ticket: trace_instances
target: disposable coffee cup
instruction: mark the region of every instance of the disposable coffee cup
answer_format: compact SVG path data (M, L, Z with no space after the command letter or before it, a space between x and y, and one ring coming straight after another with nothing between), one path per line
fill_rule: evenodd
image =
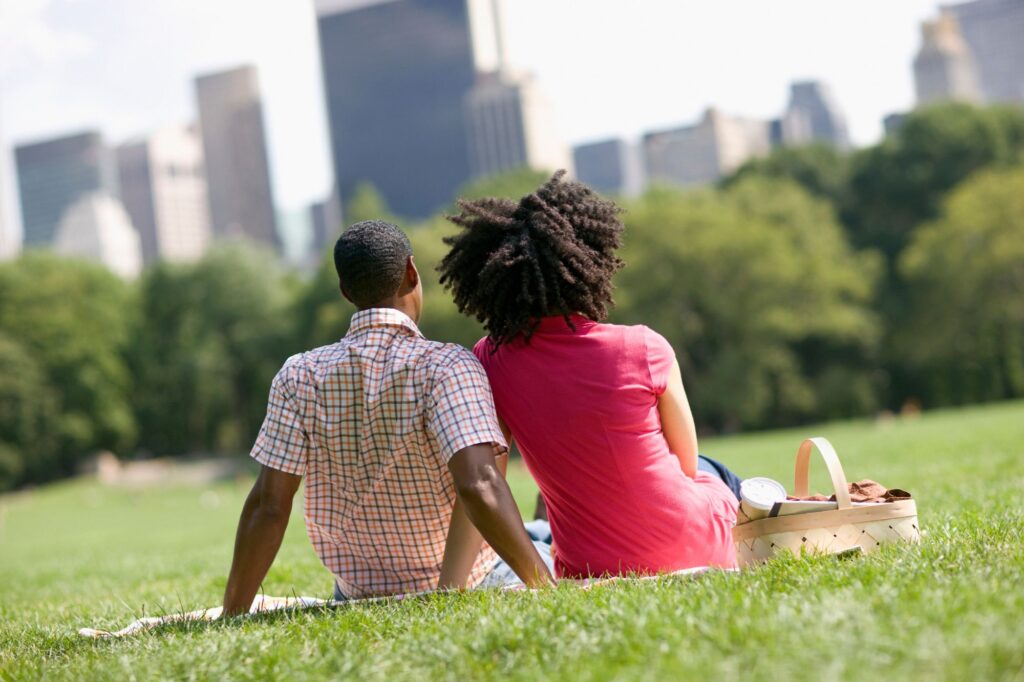
M741 507L744 514L751 520L755 520L768 517L770 511L775 503L785 501L787 497L786 489L779 481L765 477L754 477L743 480L741 484Z

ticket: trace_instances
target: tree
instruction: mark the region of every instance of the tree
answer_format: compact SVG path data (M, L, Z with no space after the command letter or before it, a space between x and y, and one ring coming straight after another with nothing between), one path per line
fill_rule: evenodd
M58 402L57 455L48 470L32 474L52 478L73 473L79 460L97 450L106 449L124 453L134 441L136 426L130 405L131 379L123 357L129 334L133 304L132 289L104 268L84 262L63 259L47 253L29 252L12 262L0 266L0 331L17 342L45 374L47 384L59 389Z
M295 335L297 346L306 349L334 343L344 336L347 331L351 317L355 311L354 307L342 297L332 254L328 253L324 255L313 277L304 284L293 304L293 316L296 324Z
M723 181L723 187L727 188L752 176L791 180L802 186L811 195L831 201L837 208L841 205L849 179L849 155L838 150L832 146L820 142L803 146L776 148L769 156L750 159Z
M400 222L390 211L383 197L373 185L367 182L361 182L355 188L352 196L343 207L344 218L347 225L367 220L379 219L394 223Z
M62 469L59 459L57 397L47 381L44 371L23 346L4 334L0 334L0 491L10 488L24 481L42 481L51 477L50 472Z
M263 418L271 380L289 353L295 350L293 322L289 305L296 287L285 275L271 254L239 244L214 249L195 265L159 264L147 272L141 283L140 299L141 315L130 357L137 380L134 403L141 429L140 447L152 452L177 454L196 450L235 451L249 448Z
M1024 396L1024 168L985 171L963 184L951 194L939 219L919 229L899 264L909 286L913 312L908 325L897 333L901 358L917 370L921 397L928 405L957 404Z
M992 165L1009 165L1024 157L1024 112L1007 108L980 109L964 103L951 103L921 109L910 114L901 128L880 144L860 152L854 156L848 200L843 210L843 217L856 246L878 248L894 263L916 226L937 217L945 194L976 171Z
M738 183L727 191L683 192L665 189L654 189L627 207L624 257L627 265L619 278L618 305L613 320L646 324L665 336L677 351L698 420L704 424L726 429L793 422L830 411L849 414L872 408L873 389L864 378L836 388L835 374L838 369L855 378L867 375L857 363L877 342L878 324L867 308L878 268L871 255L857 255L850 250L828 204L813 198L792 182L755 178ZM827 360L831 352L844 352L836 363Z
M440 283L436 268L449 249L443 240L446 236L456 233L457 228L444 218L439 217L413 231L410 238L423 285L424 303L422 314L421 327L427 338L455 343L471 348L484 334L482 326L474 319L459 313L449 292L445 291Z
M526 167L522 167L471 181L460 188L456 197L469 200L487 197L493 197L517 200L522 196L532 193L552 175L548 172L534 170Z

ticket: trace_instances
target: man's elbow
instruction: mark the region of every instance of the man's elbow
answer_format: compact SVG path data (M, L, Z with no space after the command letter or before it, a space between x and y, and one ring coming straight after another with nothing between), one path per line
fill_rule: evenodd
M456 491L459 498L469 505L490 504L496 500L498 486L501 478L497 471L491 467L476 471L472 476L468 476L456 482Z

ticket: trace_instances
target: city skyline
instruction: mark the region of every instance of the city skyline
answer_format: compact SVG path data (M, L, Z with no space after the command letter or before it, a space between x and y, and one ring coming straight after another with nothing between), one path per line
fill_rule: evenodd
M849 119L852 139L858 147L879 138L884 113L911 108L914 99L911 63L918 46L919 23L937 13L940 3L922 0L904 3L791 3L782 11L743 1L688 8L643 1L624 14L611 2L591 2L585 15L564 3L517 0L507 9L508 59L514 66L534 71L552 99L568 143L574 144L607 137L637 138L642 131L694 122L708 105L745 117L768 117L784 107L788 82L812 77L828 82ZM7 145L95 126L116 141L168 124L185 124L196 116L189 86L194 74L254 61L264 81L274 187L282 208L305 206L327 194L331 176L313 2L265 3L256 8L231 0L205 4L196 0L114 9L112 0L28 0L4 11L3 113ZM851 46L871 35L872 47L851 58ZM679 80L665 79L665 63L676 65ZM137 59L149 49L153 60ZM147 64L135 68L128 56Z

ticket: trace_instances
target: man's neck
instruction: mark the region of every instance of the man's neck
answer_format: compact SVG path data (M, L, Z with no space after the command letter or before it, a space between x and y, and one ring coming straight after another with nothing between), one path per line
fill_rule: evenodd
M415 316L415 312L412 306L407 303L403 298L390 301L384 302L360 308L359 311L384 308L397 310L405 315L418 324Z

